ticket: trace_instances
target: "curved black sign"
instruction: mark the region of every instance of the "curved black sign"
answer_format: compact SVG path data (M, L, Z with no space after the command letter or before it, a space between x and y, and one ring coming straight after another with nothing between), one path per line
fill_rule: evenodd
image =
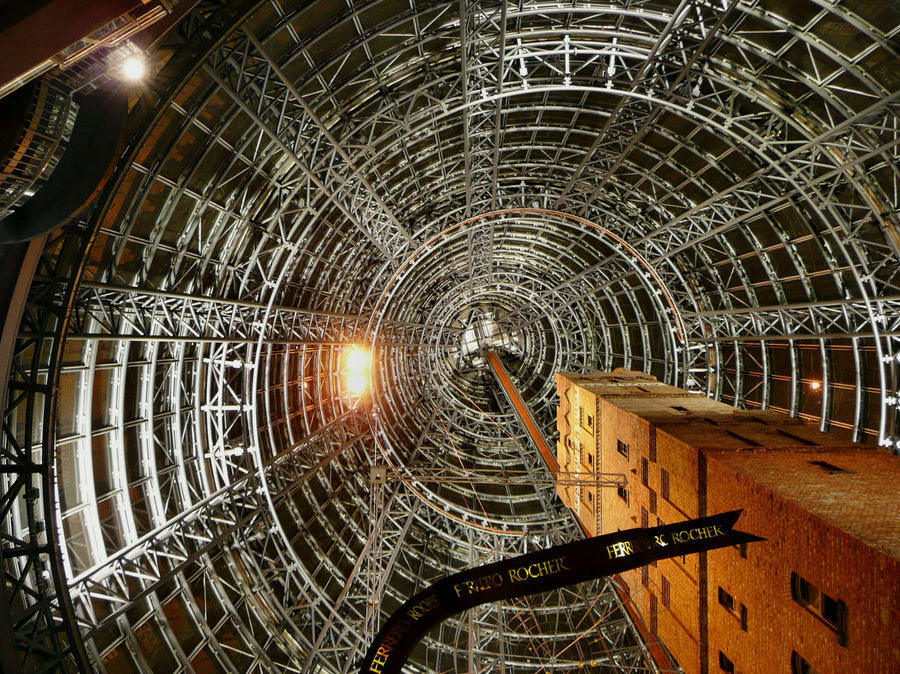
M654 561L762 539L751 534L732 529L742 511L732 511L712 516L653 528L633 529L577 541L471 569L449 576L409 599L386 622L363 659L361 674L393 674L399 672L413 647L429 629L451 615L484 603L542 592L640 567Z

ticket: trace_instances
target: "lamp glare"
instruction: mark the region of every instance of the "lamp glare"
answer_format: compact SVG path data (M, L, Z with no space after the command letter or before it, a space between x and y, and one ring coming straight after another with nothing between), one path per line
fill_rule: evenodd
M131 81L139 81L145 77L147 70L147 64L144 55L140 53L134 53L125 58L121 66L121 71L124 78Z
M370 355L368 351L363 348L358 346L353 346L345 356L345 383L348 391L351 395L358 396L362 395L366 390L368 386L370 363Z

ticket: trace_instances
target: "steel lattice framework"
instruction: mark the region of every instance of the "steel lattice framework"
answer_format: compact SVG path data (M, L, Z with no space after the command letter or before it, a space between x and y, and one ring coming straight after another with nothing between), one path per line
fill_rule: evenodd
M9 622L24 663L40 671L350 672L384 617L422 586L457 570L578 537L577 524L556 498L549 475L470 345L486 329L505 350L508 368L549 439L556 435L553 371L629 367L741 407L776 409L900 452L900 51L900 10L892 3L810 0L621 0L614 2L347 0L214 2L203 0L160 49L167 62L132 111L128 144L107 188L83 217L47 238L25 307L5 401L0 468L0 538ZM410 671L646 671L655 665L610 580L477 609L442 623L413 652ZM345 347L360 341L376 351L371 395L360 403L343 389Z

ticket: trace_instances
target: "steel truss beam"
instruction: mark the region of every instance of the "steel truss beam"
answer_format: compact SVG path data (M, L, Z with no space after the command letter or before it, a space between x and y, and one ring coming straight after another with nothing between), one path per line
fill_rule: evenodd
M180 31L204 56L201 71L164 75L191 84L160 107L141 157L131 153L117 177L124 199L95 218L103 224L54 240L44 257L19 345L3 433L1 549L19 646L51 671L92 660L152 669L155 649L186 670L207 656L223 671L348 671L380 617L368 599L384 595L387 612L422 583L466 566L574 537L578 531L535 475L539 468L510 416L496 415L490 391L454 357L472 303L483 302L516 319L525 362L519 372L544 430L551 430L552 387L527 372L533 361L554 369L633 366L739 405L772 407L872 435L900 451L900 284L898 94L873 75L879 59L896 56L897 26L881 30L847 8L826 3L802 26L757 3L681 2L674 12L641 0L610 6L417 1L387 17L378 2L355 3L321 28L279 1L239 7L255 19L213 46L238 20L205 1ZM492 605L443 625L424 645L418 668L483 671L602 664L638 671L646 657L608 587L598 586L508 605ZM679 345L654 284L580 232L558 237L545 222L516 221L473 230L409 274L381 321L379 457L403 467L413 446L424 456L421 476L387 485L384 503L369 504L365 476L374 456L363 424L340 394L338 346L364 335L379 292L417 242L477 212L515 206L547 208L559 201L619 234L653 265L686 321L686 344ZM853 53L819 36L835 18L858 31L860 48ZM65 577L77 578L75 610L90 638L86 655L74 630ZM181 649L175 624L194 630L197 646ZM802 387L814 379L824 390L813 409ZM498 490L482 490L478 468L498 479ZM318 440L306 440L333 419L344 419ZM770 25L769 37L745 25ZM72 489L72 475L93 478ZM93 235L90 263L80 266ZM852 389L852 404L834 402Z

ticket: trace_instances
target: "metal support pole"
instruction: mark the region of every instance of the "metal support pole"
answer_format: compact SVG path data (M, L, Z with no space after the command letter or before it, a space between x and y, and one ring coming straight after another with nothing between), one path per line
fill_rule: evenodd
M559 465L557 460L543 436L530 410L519 393L496 352L492 350L488 350L485 355L498 382L501 386L515 413L525 428L530 438L542 457L548 469L554 474L559 471Z

